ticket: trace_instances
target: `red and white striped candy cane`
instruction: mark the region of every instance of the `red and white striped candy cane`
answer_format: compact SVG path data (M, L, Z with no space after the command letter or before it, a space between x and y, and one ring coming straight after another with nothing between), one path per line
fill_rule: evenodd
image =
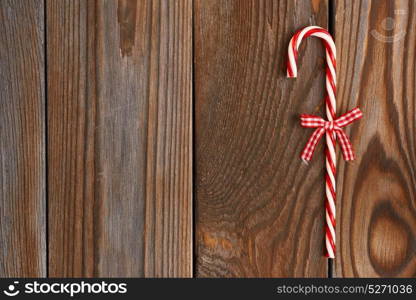
M325 101L326 103L326 114L329 122L333 122L336 118L336 48L333 39L326 29L316 26L309 26L300 30L294 35L290 41L288 49L287 77L293 78L297 78L297 60L299 47L303 39L312 36L322 39L326 50L326 59L327 63L326 74L326 89L327 93ZM326 131L326 184L326 199L325 203L326 217L326 256L330 258L335 258L335 245L336 241L335 226L336 212L335 208L336 194L336 184L335 180L336 172L336 157L335 146L336 138L335 131Z

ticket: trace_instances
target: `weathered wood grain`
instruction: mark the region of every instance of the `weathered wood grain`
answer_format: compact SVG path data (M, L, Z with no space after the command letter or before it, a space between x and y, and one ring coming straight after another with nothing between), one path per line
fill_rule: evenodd
M46 276L46 239L45 226L46 222L45 169L45 136L44 39L44 8L43 1L7 0L1 0L0 6L0 158L0 277L39 277Z
M48 47L48 97L49 226L50 276L96 276L100 277L161 276L192 276L192 138L191 123L192 89L192 2L188 0L180 1L72 1L58 1L48 0L47 5Z
M299 80L287 79L285 70L287 47L290 38L300 27L312 24L327 26L327 1L209 1L197 0L194 5L195 81L196 183L196 270L198 276L221 277L327 277L327 261L323 255L324 190L322 146L309 166L302 164L299 155L311 132L299 127L299 114L305 112L323 115L324 77L324 54L321 42L311 38L301 47Z
M414 1L393 1L336 1L336 15L335 30L338 53L338 61L339 87L338 91L339 111L343 112L357 105L361 107L364 113L364 118L347 131L351 136L358 158L352 165L340 161L338 180L338 255L336 261L335 275L339 277L389 277L416 276L416 102L415 93L416 79L415 74L416 60L416 5Z

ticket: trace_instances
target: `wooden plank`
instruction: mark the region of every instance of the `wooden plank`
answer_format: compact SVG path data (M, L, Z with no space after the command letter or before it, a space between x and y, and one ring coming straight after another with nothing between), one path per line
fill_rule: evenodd
M351 165L340 161L338 180L339 201L338 208L338 257L336 261L335 275L339 277L389 277L416 276L416 193L415 186L416 158L415 77L416 7L414 1L391 1L337 1L335 30L338 53L338 61L339 87L338 91L339 111L343 112L357 105L364 111L364 119L346 131L351 135L358 159Z
M299 126L299 113L315 113L323 115L324 77L324 54L321 42L310 38L303 47L300 56L300 71L298 80L287 79L285 70L288 41L297 29L303 26L314 24L326 27L328 10L327 1L210 1L196 0L195 5L195 114L196 148L196 255L196 274L202 277L327 277L327 260L323 257L324 233L324 191L322 146L310 166L302 165L299 155L311 132Z
M44 8L43 1L3 0L0 3L0 114L0 259L0 277L39 277L46 276L46 234L45 230L46 218L45 173L45 136L44 49Z
M192 276L192 270L192 146L191 123L192 89L192 2L188 0L180 1L72 1L58 1L48 0L47 5L48 45L48 84L49 104L48 108L49 176L50 276L76 276L121 277L140 276Z

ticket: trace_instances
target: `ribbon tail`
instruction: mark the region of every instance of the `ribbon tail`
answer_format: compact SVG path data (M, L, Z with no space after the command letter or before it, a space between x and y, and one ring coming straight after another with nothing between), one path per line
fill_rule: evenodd
M336 133L339 139L343 155L345 161L351 161L355 159L355 156L353 151L352 144L350 140L346 134L341 130L336 130Z
M316 148L318 142L321 138L325 131L325 129L321 127L315 130L309 139L308 142L303 150L301 154L301 159L306 163L310 161Z

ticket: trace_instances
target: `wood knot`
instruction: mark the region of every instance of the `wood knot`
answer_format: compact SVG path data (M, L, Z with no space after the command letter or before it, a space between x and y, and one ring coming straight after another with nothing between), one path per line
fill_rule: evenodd
M402 218L397 215L389 202L382 202L374 211L371 218L369 230L368 246L371 263L372 263L375 270L381 275L387 275L392 276L398 273L405 266L408 261L408 257L411 250L412 238L410 229L407 223Z

